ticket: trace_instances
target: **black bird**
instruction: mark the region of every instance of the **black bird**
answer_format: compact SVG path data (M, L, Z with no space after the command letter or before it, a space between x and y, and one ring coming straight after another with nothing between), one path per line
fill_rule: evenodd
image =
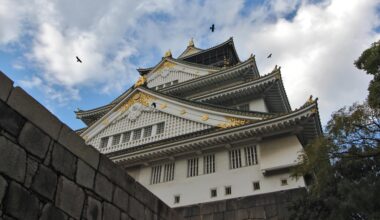
M76 55L77 62L78 62L82 63L81 59L77 56Z
M155 108L156 108L156 103L154 101L151 105Z
M267 57L267 58L271 58L272 54L271 52Z
M215 29L215 25L213 23L212 26L211 25L210 29L213 33Z

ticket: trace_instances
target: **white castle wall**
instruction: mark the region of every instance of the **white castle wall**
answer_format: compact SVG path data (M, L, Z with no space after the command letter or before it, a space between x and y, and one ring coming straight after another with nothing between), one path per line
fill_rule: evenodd
M163 71L158 73L154 73L151 77L148 78L148 81L147 86L150 88L155 87L160 85L164 85L165 83L172 82L176 80L178 80L178 84L179 83L198 77L198 75L196 74L186 72L178 70L165 70Z

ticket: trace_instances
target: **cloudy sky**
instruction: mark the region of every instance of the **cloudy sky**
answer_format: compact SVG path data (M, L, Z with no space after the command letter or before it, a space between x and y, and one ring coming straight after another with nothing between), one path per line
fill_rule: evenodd
M268 73L276 64L281 66L285 87L293 109L305 103L310 93L319 98L320 110L323 124L327 121L331 113L342 107L365 99L370 78L353 66L354 60L373 42L380 39L380 0L275 0L271 1L255 0L201 0L197 1L179 0L108 0L0 0L0 69L72 128L77 129L84 126L75 116L73 112L76 108L89 109L108 103L133 84L138 77L137 67L149 67L158 63L165 51L170 49L176 58L186 47L189 39L193 36L196 47L207 48L233 37L240 59L245 61L251 53L255 54L261 75ZM212 34L208 28L213 22L217 30ZM76 62L75 55L83 60L82 65ZM265 57L270 53L274 54L270 60Z

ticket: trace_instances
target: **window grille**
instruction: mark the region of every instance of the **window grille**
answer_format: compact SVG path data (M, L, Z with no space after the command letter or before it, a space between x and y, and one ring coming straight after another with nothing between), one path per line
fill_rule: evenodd
M108 144L109 137L105 137L101 138L100 148L106 148Z
M131 132L129 131L124 133L123 134L122 139L122 143L128 142L129 141L131 136Z
M241 151L240 149L236 149L234 150L230 150L229 152L230 168L230 169L234 169L239 168L242 166L241 159Z
M152 134L152 126L148 126L144 128L144 135L142 136L146 137L150 137Z
M198 176L198 163L199 159L197 158L192 158L194 159L189 159L188 162L187 176L189 177Z
M211 154L213 155L208 155L204 156L204 174L208 174L216 172L215 171L215 154Z
M151 179L150 183L152 184L156 184L161 182L161 174L162 166L160 165L158 166L156 166L152 167L151 178Z
M225 195L231 195L232 191L231 186L226 186L225 189Z
M172 181L174 179L174 175L175 163L173 162L174 163L169 163L164 165L164 174L163 181L165 182Z
M253 189L254 191L259 190L260 190L260 183L258 180L257 182L253 182Z
M165 83L165 87L167 87L171 86L171 82L167 82L169 83Z
M217 189L211 189L210 193L212 198L215 197L217 197Z
M281 179L281 184L282 186L287 185L288 185L287 179Z
M174 197L174 203L176 204L180 203L180 197L181 196L177 195L175 196Z
M116 134L118 135L114 135L112 139L112 145L116 145L120 143L121 134Z
M250 109L249 108L249 104L241 104L243 105L239 105L238 108L240 110L245 111L249 111Z
M138 130L134 130L133 133L133 140L136 140L141 138L141 133L142 129L136 129Z
M258 163L257 158L257 153L256 146L249 146L244 148L245 157L246 165L249 166L254 165Z
M164 133L164 127L165 123L163 122L162 122L158 124L157 123L157 127L156 134L159 134Z
M178 80L174 80L172 83L173 85L178 84L179 81Z

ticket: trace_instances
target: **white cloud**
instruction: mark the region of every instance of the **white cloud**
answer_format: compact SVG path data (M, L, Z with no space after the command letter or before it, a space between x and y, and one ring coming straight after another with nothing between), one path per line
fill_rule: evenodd
M218 1L176 1L172 0L156 1L151 0L137 1L112 0L105 2L100 0L64 1L33 0L29 1L20 0L16 1L0 0L0 47L20 40L26 33L31 37L32 47L28 52L28 57L41 71L36 77L44 82L47 97L65 103L69 100L80 98L80 89L91 88L99 88L98 92L109 93L121 92L127 84L133 83L139 74L134 70L138 67L146 67L160 60L153 51L159 51L162 55L168 48L177 55L184 50L190 37L194 37L197 46L212 46L233 36L241 59L246 59L252 51L255 55L262 75L272 70L275 64L281 65L286 89L293 108L300 106L312 94L319 97L323 119L327 120L330 113L340 107L365 98L369 77L354 68L353 62L361 52L380 36L372 30L379 25L379 18L375 11L379 6L379 0L357 0L353 1L335 0L320 1L316 4L307 0L292 1L288 0L273 0L249 9L243 0ZM216 32L210 33L208 28L214 22L216 26ZM76 63L75 56L79 56L83 60L82 64ZM290 13L295 16L289 20L283 19ZM265 59L269 53L273 53L272 59ZM243 9L247 12L244 16L240 13Z

